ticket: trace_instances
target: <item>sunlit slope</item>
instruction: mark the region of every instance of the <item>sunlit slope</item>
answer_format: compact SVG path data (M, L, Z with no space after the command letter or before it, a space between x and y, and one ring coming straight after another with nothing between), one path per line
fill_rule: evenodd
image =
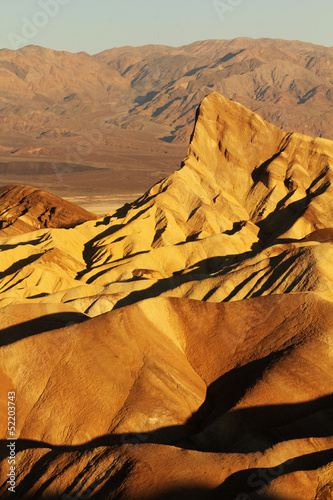
M14 337L11 330L2 332L4 346L0 349L0 367L3 384L1 434L6 437L6 412L4 408L8 390L15 387L20 404L17 409L18 467L17 490L24 499L37 498L43 493L52 499L68 491L74 494L81 480L85 482L88 498L146 498L182 487L202 489L201 499L211 489L217 488L215 498L233 498L244 491L250 493L270 484L280 476L296 473L300 480L287 483L294 498L311 499L319 481L326 491L331 492L332 452L331 404L332 376L332 304L311 294L275 295L224 304L213 304L181 299L150 299L87 321L58 329L33 335L22 333L21 341ZM1 472L1 495L6 499L5 476ZM263 482L261 469L269 470ZM280 482L277 491L285 491L285 485ZM192 498L183 491L181 498ZM303 472L304 460L309 467Z
M230 101L215 92L204 99L198 111L196 123L187 155L180 170L155 185L140 199L97 221L89 221L72 229L50 229L2 239L0 298L4 304L20 301L69 302L79 310L93 316L139 299L165 294L172 296L221 301L279 292L315 290L326 292L330 290L332 275L330 260L333 213L331 180L332 174L333 143L327 140L315 139L297 134L286 134L241 105Z

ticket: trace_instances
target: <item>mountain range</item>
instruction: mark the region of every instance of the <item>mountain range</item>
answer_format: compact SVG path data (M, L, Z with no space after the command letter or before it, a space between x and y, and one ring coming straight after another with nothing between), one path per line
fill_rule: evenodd
M332 387L333 275L331 254L333 233L332 181L333 141L281 130L241 104L213 91L203 99L195 114L195 123L186 155L179 169L150 188L144 195L99 219L27 186L12 186L5 190L5 197L15 196L15 219L7 219L6 232L0 240L0 312L2 323L0 357L1 444L7 443L7 391L17 392L17 463L16 492L19 498L163 499L172 498L327 500L333 495ZM7 450L3 447L0 477L0 497L9 498L6 482ZM34 213L27 202L27 196L37 196L47 208ZM31 227L35 218L44 225L31 232L23 223L28 218Z
M78 196L99 197L104 196L107 204L111 202L110 195L126 194L133 200L161 178L169 175L184 157L194 123L195 111L206 94L216 91L233 100L241 103L285 131L298 131L309 135L332 139L333 49L295 41L239 38L234 40L208 40L177 48L164 46L124 47L108 50L93 56L86 53L74 54L31 46L16 51L0 50L0 170L3 184L31 184L73 201Z

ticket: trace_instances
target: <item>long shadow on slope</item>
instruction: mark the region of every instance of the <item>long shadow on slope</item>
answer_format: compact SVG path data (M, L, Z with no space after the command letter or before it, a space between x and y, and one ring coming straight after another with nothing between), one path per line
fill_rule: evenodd
M267 486L278 477L299 471L312 471L324 467L333 462L333 449L330 449L301 456L287 461L276 467L268 468L256 468L238 471L227 478L219 487L214 490L218 498L228 498L232 499L241 493L250 495Z
M287 250L278 255L270 258L269 261L270 264L267 272L258 278L251 289L247 293L244 297L244 299L252 297L260 297L266 292L274 293L281 285L282 282L287 283L295 268L302 255L302 250L297 254L291 254L288 258L289 251ZM309 268L305 268L302 273L296 274L290 279L288 287L283 290L284 293L290 293L299 285L309 272ZM225 300L226 301L230 300L239 291L243 288L246 283L255 276L258 272L251 274L245 281L241 282Z
M264 467L240 470L228 476L222 484L213 490L186 485L166 490L162 493L154 495L146 496L147 500L188 499L214 499L233 500L241 494L243 498L247 498L266 487L274 480L285 475L301 471L313 471L324 467L333 462L333 449L328 449L292 458L274 467ZM84 486L84 474L80 473L74 480L63 492L61 498L67 499L82 498L89 498L93 500L103 500L116 491L120 494L113 498L123 498L120 493L124 482L133 469L132 461L128 460L111 476L112 470L103 477L100 476L88 486ZM27 474L16 486L16 494L18 498L34 499L43 498L54 499L60 497L55 495L45 495L45 490L55 481L55 476L51 475L48 480L40 483L41 485L34 495L30 497L26 495L36 484L52 467L52 463L57 460L58 453L55 449L44 455L35 463ZM264 496L265 500L274 500L272 496ZM72 463L79 460L77 453ZM154 470L147 464L151 474ZM67 462L69 467L71 462ZM104 482L103 487L100 482Z
M259 242L253 245L253 250L259 250L263 247L269 246L275 243L277 238L292 228L299 218L303 216L313 199L325 193L331 184L328 179L315 189L313 190L317 183L323 179L327 173L327 169L324 169L312 183L306 192L306 196L286 206L284 205L292 193L288 193L277 205L275 210L269 214L266 218L255 223L260 229L258 234Z
M36 261L44 255L44 253L37 253L39 254L34 254L24 259L19 260L14 263L8 268L4 271L0 272L0 280L5 278L19 271L26 266Z
M45 236L43 235L34 240L30 240L21 242L18 242L14 244L6 244L0 245L0 251L3 251L17 248L19 246L28 246L26 245L32 246L36 246L40 244L43 240Z
M267 271L258 278L254 283L252 287L245 296L244 299L260 296L274 285L277 287L280 285L281 279L285 280L292 272L294 263L296 263L299 258L297 254L287 257L288 251L286 250L280 254L269 259L270 264ZM253 272L244 280L237 285L224 300L225 303L232 299L249 283L260 273L262 273L262 269ZM300 282L303 276L296 276L288 287L290 291ZM253 291L259 286L261 282L263 283L258 291Z
M241 368L236 368L218 379L208 388L206 401L198 411L185 425L168 427L145 433L112 434L101 436L89 442L77 445L56 445L20 438L16 442L16 452L31 449L43 448L50 450L36 462L28 473L18 484L16 491L18 497L22 496L34 486L37 480L47 473L59 454L65 452L74 454L73 458L68 457L67 462L80 460L80 455L101 447L115 447L126 445L130 447L149 443L176 446L181 448L203 451L246 453L261 451L277 443L299 438L328 437L332 433L330 412L324 425L314 426L310 419L308 426L299 428L297 422L325 410L333 408L333 395L327 396L303 403L262 406L230 411L231 418L224 429L224 434L230 434L231 442L219 443L214 434L212 440L200 447L197 440L191 438L230 409L271 363L284 355L286 351L282 351L251 363ZM170 491L154 498L186 498L185 493L197 495L197 498L214 498L233 499L233 495L241 492L250 493L263 486L262 479L266 479L265 485L280 475L298 470L309 470L324 466L333 460L332 450L307 455L273 469L264 468L238 471L229 477L214 493L196 488L190 489L186 492L183 488ZM104 498L121 485L132 466L128 462L126 470L122 468L105 483L99 492L88 497L95 499ZM40 488L37 495L32 498L39 498L55 478L51 476ZM7 440L0 441L1 459L7 458ZM78 483L78 479L65 490L69 495ZM288 436L284 433L289 426ZM284 432L278 431L284 425Z
M210 278L216 278L221 277L230 273L238 266L245 261L254 257L257 255L257 250L252 250L241 254L232 254L224 256L207 258L187 268L186 271L175 272L173 276L159 280L147 288L133 291L121 299L114 306L114 310L149 298L157 297L164 293L169 292L184 284L194 281L198 282ZM288 256L289 250L285 250L278 255L269 258L270 264L267 268L267 272L262 268L256 269L237 285L233 289L228 296L223 299L223 302L227 302L234 298L247 284L254 280L252 288L246 294L244 298L261 296L263 293L268 291L275 285L276 288L292 273L294 264L298 261L300 254ZM303 273L294 277L289 284L286 293L293 291L306 275L308 271L306 268ZM214 288L210 289L207 293L201 300L206 301L218 290L219 284ZM104 269L101 273L94 276L86 282L93 282L96 278L105 273ZM288 240L288 243L298 241L300 240ZM134 281L133 277L132 279L127 281ZM258 279L255 279L258 274Z
M149 103L158 93L157 91L149 91L146 95L142 95L138 96L133 100L140 106ZM136 107L132 108L131 108L129 112L135 111L136 109Z
M190 499L202 500L207 499L216 500L233 500L240 498L249 500L252 495L266 487L274 480L285 475L301 471L312 471L326 466L333 462L333 448L300 456L270 468L266 467L241 470L234 473L230 476L218 487L213 490L206 489L202 487L185 485L167 489L159 494L146 495L147 500ZM93 500L103 500L107 498L125 498L122 493L122 485L132 470L132 465L130 461L126 461L122 468L114 474L97 490L101 483L100 479L93 482L88 486L82 485L80 475L64 491L61 497L65 499L86 498ZM55 478L51 476L38 490L34 495L29 497L25 494L34 486L36 482L48 469L56 455L51 452L35 463L38 467L31 476L33 470L16 486L16 494L19 498L24 495L25 499L36 499L43 498L54 500L60 496L54 495L45 495L45 490L51 485ZM276 500L276 496L266 495L259 498L267 500ZM117 496L110 496L116 492Z
M175 102L182 99L180 98L182 97L175 97L172 101L170 98L166 104L156 109L155 110L152 114L152 118L156 118L157 117L170 107Z
M213 257L205 259L187 268L186 273L180 272L175 272L173 276L159 280L148 288L134 291L125 297L121 299L114 305L114 310L125 306L130 305L145 299L157 297L164 293L174 289L183 284L193 281L199 281L208 278L222 276L228 273L237 265L243 261L254 256L256 252L251 251L241 254L237 254L218 257ZM203 300L207 300L206 296Z
M23 322L0 330L0 347L8 345L18 341L41 333L59 329L70 325L86 321L90 318L83 314L78 312L61 312L42 316L38 318Z
M318 437L325 437L332 435L333 395L324 396L320 398L302 403L276 405L258 406L233 410L233 408L256 382L261 379L263 373L270 365L277 362L287 354L289 349L287 348L279 352L270 354L264 358L251 362L242 367L233 369L215 381L208 387L205 401L198 410L183 427L187 432L187 437L178 443L172 443L184 448L208 452L226 452L245 453L263 451L268 447L283 441L298 439ZM209 431L209 426L219 421L216 427ZM156 430L155 436L159 435L160 431ZM224 432L219 432L219 428L223 428Z
M205 443L201 445L195 440L196 432L201 430L197 421L195 426L192 417L185 425L164 427L151 432L133 432L118 434L109 434L100 436L88 442L75 445L58 445L27 439L17 439L16 444L16 453L28 449L49 449L52 457L61 452L83 452L101 447L115 447L125 445L155 444L180 447L179 448L204 452L223 453L250 453L262 451L280 442L284 442L295 439L324 438L332 436L331 420L332 412L326 412L333 409L333 396L326 396L302 403L260 406L236 410L232 410L229 414L228 424L224 429L224 433L229 435L236 443L218 443L218 437L213 435L213 443ZM318 415L321 411L327 414L327 422L316 427L312 425L313 421L311 418L314 414ZM307 418L311 425L306 428L299 429L293 432L293 423L297 429L298 422ZM7 441L2 439L0 449L4 450L1 454L0 458L7 456L6 447ZM284 425L284 433L289 428L288 436L278 430ZM259 441L262 436L266 437L266 443ZM202 415L196 415L197 419L202 421ZM252 438L258 436L257 442Z
M86 243L83 252L83 257L86 263L86 269L78 273L76 279L80 280L84 275L90 272L93 264L93 256L95 252L94 245L96 243L104 238L109 237L116 233L132 222L133 222L142 216L150 207L149 202L158 196L158 194L162 193L167 189L167 185L160 191L153 195L149 195L149 191L140 198L131 203L127 203L116 211L112 216L105 217L103 220L96 223L96 227L104 225L108 227L94 238ZM137 213L130 219L123 223L110 225L111 219L119 220L123 220L132 209L137 209L143 207L144 205L148 205ZM159 184L162 181L158 181L155 185Z

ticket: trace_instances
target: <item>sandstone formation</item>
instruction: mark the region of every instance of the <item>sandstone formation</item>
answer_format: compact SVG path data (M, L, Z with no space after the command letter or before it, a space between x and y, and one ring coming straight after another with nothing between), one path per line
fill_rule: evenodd
M2 455L0 489L1 498L10 498L6 485L7 391L17 391L17 497L24 499L41 498L142 499L189 498L325 500L333 495L332 385L333 277L331 258L333 231L332 183L333 141L282 131L248 109L213 92L200 105L187 155L180 169L158 183L137 200L98 220L89 220L71 228L47 228L0 238L0 315L2 322L0 355Z

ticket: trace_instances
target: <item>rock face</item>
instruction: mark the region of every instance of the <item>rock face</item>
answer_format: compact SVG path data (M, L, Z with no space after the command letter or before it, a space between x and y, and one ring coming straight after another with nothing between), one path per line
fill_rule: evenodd
M7 391L17 391L17 493L20 498L122 498L127 499L192 498L325 500L333 495L332 386L333 276L331 260L333 230L332 181L333 145L332 141L283 132L240 104L212 92L201 102L187 155L180 170L160 182L133 203L98 220L90 220L73 228L48 228L1 239L0 311L2 322L0 357L1 393L1 439L7 438ZM2 456L0 493L6 499L6 449Z
M97 216L89 212L78 206L53 195L29 186L16 185L0 188L0 237L18 235L16 234L25 233L44 228L69 228L90 220L96 220Z

